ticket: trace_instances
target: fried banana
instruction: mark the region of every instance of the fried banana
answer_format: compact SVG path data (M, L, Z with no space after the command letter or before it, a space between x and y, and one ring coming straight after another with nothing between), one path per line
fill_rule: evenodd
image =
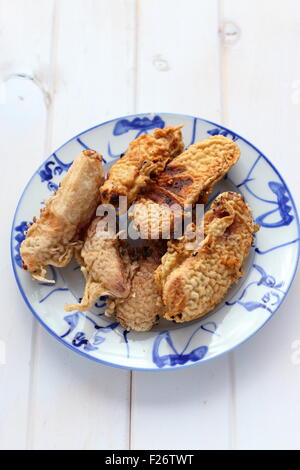
M155 129L152 134L143 135L131 142L125 155L116 162L109 171L107 179L100 190L103 203L110 203L116 206L119 200L119 196L127 196L128 204L131 204L141 190L145 189L153 177L158 176L164 169L166 165L171 159L180 154L183 149L181 126L174 127L170 126L161 129Z
M213 185L221 179L238 160L240 155L240 150L237 144L224 136L217 135L192 145L185 151L170 162L145 195L140 197L134 205L132 217L136 227L145 239L151 231L156 229L161 234L166 224L173 228L175 217L181 217L184 205L207 202L207 195L211 192Z
M129 296L124 299L109 299L106 314L108 316L116 315L116 318L126 330L143 331L149 331L164 313L164 308L161 297L156 284L154 276L155 271L159 264L163 253L154 248L145 256L139 255L134 263L137 263L133 271Z
M251 211L241 195L233 192L221 193L212 204L211 209L204 215L204 233L205 237L198 250L192 252L185 249L181 240L175 250L172 246L162 259L161 265L156 272L156 280L161 291L166 310L165 319L183 322L194 320L203 316L209 312L220 303L233 283L237 282L243 274L242 267L244 261L248 254L253 239L253 235L259 228L254 224Z
M81 270L85 278L86 282L83 298L80 303L66 305L64 310L69 311L76 310L85 311L91 308L99 297L103 295L111 296L117 298L128 297L130 288L130 265L121 257L119 241L117 237L111 238L104 238L97 228L98 224L103 219L100 217L96 217L91 224L88 230L84 244L81 250L77 252L76 258L81 266Z
M58 267L66 266L71 260L75 246L79 239L81 230L88 225L95 212L100 201L99 188L103 184L104 178L102 167L102 157L96 152L92 150L84 150L75 160L64 177L58 190L45 204L44 208L40 212L40 218L33 223L29 228L20 249L24 269L29 271L34 279L45 282L55 282L45 279L46 266L51 265Z

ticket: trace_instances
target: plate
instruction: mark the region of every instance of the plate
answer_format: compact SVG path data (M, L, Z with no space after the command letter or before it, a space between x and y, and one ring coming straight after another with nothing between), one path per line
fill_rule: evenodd
M192 116L164 113L149 113L127 116L106 122L83 132L66 143L51 155L38 169L28 183L19 201L12 226L11 243L12 264L19 289L28 307L48 332L72 350L88 358L108 365L131 369L154 370L178 369L199 364L228 352L248 339L262 327L276 312L284 299L294 278L299 256L299 220L293 199L284 181L275 167L256 147L234 132L214 123ZM84 149L92 148L102 154L106 169L127 149L129 143L141 134L150 132L156 127L184 124L183 132L184 142L188 145L213 135L221 134L237 142L241 150L241 158L235 167L231 169L226 178L215 187L213 198L220 192L230 190L241 192L253 210L255 220L262 227L256 236L245 266L245 276L230 291L222 303L208 315L191 323L178 325L164 320L153 330L145 333L127 332L115 321L104 316L105 298L100 298L88 313L76 312L69 314L64 311L64 303L72 303L83 294L83 277L75 261L65 268L61 269L50 267L49 275L56 281L55 285L33 282L29 275L21 269L20 247L27 225L39 211L43 203L57 187L76 155Z

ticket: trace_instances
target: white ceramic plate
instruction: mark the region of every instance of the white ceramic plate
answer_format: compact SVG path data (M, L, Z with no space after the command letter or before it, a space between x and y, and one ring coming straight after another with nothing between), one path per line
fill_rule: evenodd
M17 283L27 305L35 316L50 333L70 348L86 357L108 365L133 369L156 370L177 369L198 364L228 352L248 339L264 325L277 310L285 297L294 277L299 255L299 220L291 194L276 168L261 152L243 138L221 126L195 117L165 113L149 114L118 118L90 129L71 139L48 158L31 178L22 195L15 213L11 238L12 263ZM51 268L51 275L56 281L55 286L34 282L21 268L19 250L26 226L39 211L43 202L58 185L76 155L84 148L92 148L101 153L107 166L126 150L130 141L143 133L151 132L155 127L184 124L183 135L186 146L215 134L221 134L236 141L241 148L241 158L225 179L216 186L214 195L228 189L241 192L253 210L256 222L261 225L245 267L245 275L239 283L232 288L222 303L210 314L193 323L177 325L163 320L153 331L145 333L126 332L118 323L103 316L104 299L100 299L89 313L76 312L68 315L63 308L65 303L72 303L82 295L84 282L81 273L75 262L63 269Z

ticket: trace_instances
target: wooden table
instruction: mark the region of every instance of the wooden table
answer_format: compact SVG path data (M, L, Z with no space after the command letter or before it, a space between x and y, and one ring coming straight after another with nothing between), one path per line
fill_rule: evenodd
M191 369L161 373L132 372L102 366L76 355L47 334L34 319L20 296L11 269L9 249L10 226L17 202L26 183L41 161L56 148L81 130L111 118L135 112L166 111L192 114L222 123L255 143L276 165L286 180L299 206L300 198L300 161L299 138L300 112L300 1L294 0L0 0L0 124L1 146L1 265L0 394L0 447L4 449L207 449L300 448L300 350L299 273L296 277L288 297L272 321L253 338L231 354Z

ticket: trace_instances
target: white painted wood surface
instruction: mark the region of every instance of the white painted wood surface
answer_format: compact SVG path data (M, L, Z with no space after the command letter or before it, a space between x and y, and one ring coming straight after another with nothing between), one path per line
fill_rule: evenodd
M2 221L1 250L1 291L2 309L0 337L0 364L0 449L63 449L193 449L300 448L299 427L300 364L295 350L300 334L298 275L287 299L275 318L250 341L231 354L191 369L162 373L128 372L99 365L80 357L58 343L36 324L19 295L10 266L9 251L9 231L15 206L26 182L44 157L76 133L101 121L136 111L167 111L193 114L224 123L258 145L278 167L287 181L299 207L300 202L298 141L300 110L300 2L294 0L117 0L0 0L0 134L2 147L1 210Z

